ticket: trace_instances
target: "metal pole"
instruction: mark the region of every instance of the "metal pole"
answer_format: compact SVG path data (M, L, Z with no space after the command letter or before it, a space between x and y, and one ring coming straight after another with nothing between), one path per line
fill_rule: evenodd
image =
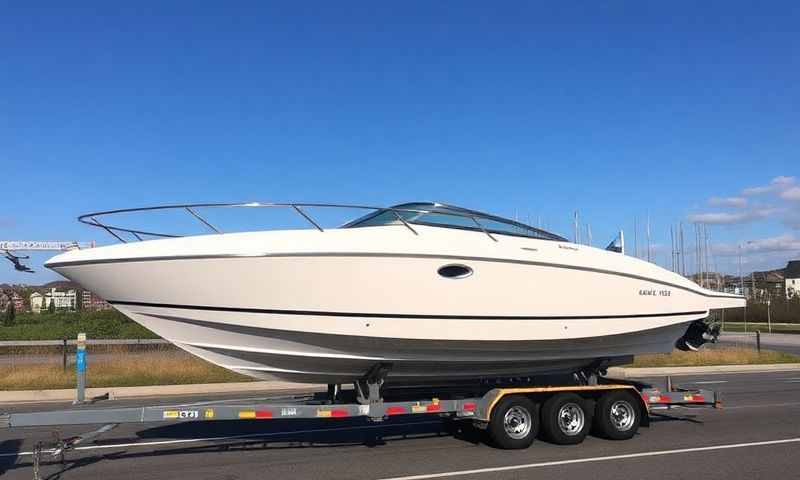
M767 299L767 303L768 323L768 329L769 333L772 333L771 324L771 317L770 306L771 302L769 296Z
M67 367L67 339L65 338L63 339L62 340L62 366L64 371L66 371Z
M82 404L85 400L86 372L86 333L79 333L77 337L76 354L76 373L77 385L76 400L72 403L77 404Z
M743 296L744 296L744 286L743 282L742 263L742 246L743 245L739 244L738 249L738 265L740 281L740 290L739 294Z
M675 238L673 230L673 225L670 225L671 252L671 268L672 272L676 272L676 257Z
M747 305L748 301L746 298L746 301L743 314L744 318L744 332L747 333Z
M651 243L650 220L650 216L648 211L646 228L647 248L647 261L650 262L652 261L651 256Z
M685 249L683 229L682 222L679 223L680 231L680 247L681 253L680 257L681 269L681 273L684 277L686 275L685 258Z
M590 224L587 224L587 245L592 246L593 241L591 228Z
M757 350L760 355L761 352L761 343L760 330L757 330L756 333L756 342Z

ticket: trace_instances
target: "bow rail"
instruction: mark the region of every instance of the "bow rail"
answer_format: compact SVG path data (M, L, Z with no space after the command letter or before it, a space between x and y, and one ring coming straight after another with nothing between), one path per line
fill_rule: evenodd
M123 243L129 243L122 235L128 234L139 241L145 241L146 237L167 238L177 238L185 236L175 234L139 229L108 223L105 218L120 214L163 211L184 211L215 234L224 234L223 230L201 215L198 210L212 208L220 209L243 208L280 208L289 209L296 213L321 233L327 230L308 213L308 208L352 209L369 211L375 215L385 212L393 214L402 225L415 235L419 234L411 225L415 223L438 226L450 226L456 228L466 228L482 232L493 241L499 241L491 232L543 239L565 241L562 237L515 221L475 211L435 204L430 208L407 208L403 206L381 207L361 205L317 203L273 203L247 202L245 203L210 203L174 204L145 207L109 210L85 214L78 217L80 222L90 226L102 229ZM400 213L408 213L421 215L432 214L466 218L470 224L474 224L476 228L409 220ZM486 227L478 219L501 223L514 227L515 232L501 231ZM442 211L441 207L446 207L448 211ZM343 227L350 226L352 221Z

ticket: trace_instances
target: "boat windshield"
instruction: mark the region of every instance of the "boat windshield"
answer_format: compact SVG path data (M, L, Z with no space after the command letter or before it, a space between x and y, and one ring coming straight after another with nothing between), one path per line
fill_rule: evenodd
M548 240L567 241L563 237L519 222L463 208L435 203L409 203L394 206L390 208L376 211L346 224L341 228L352 228L402 224L401 217L406 223L481 231L485 230L491 233L529 237Z

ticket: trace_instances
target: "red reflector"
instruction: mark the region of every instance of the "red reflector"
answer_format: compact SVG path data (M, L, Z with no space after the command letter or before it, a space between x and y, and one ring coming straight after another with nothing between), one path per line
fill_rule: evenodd
M426 408L428 412L432 412L439 411L441 410L441 406L438 404L428 404Z
M699 402L703 402L705 401L704 396L700 395L693 395L692 397L692 401Z
M332 410L331 413L331 417L345 417L349 416L347 410L337 409L339 410Z
M256 411L255 414L255 418L260 419L265 419L272 418L272 412L270 411Z
M400 406L391 406L386 409L386 414L389 415L405 414L406 413L406 409L404 407Z
M669 403L671 402L671 398L668 396L663 395L659 397L659 403Z
M466 411L475 411L477 406L476 405L475 403L470 402L468 403L464 403L463 406L463 410Z

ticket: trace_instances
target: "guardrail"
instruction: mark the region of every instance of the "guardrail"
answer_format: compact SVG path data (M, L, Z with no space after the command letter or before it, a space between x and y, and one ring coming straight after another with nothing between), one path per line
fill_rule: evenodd
M171 343L163 339L90 339L85 341L87 345L137 345L160 344L167 344ZM66 340L42 340L20 341L0 341L0 347L14 347L37 346L52 346L77 345L77 339L70 339Z

